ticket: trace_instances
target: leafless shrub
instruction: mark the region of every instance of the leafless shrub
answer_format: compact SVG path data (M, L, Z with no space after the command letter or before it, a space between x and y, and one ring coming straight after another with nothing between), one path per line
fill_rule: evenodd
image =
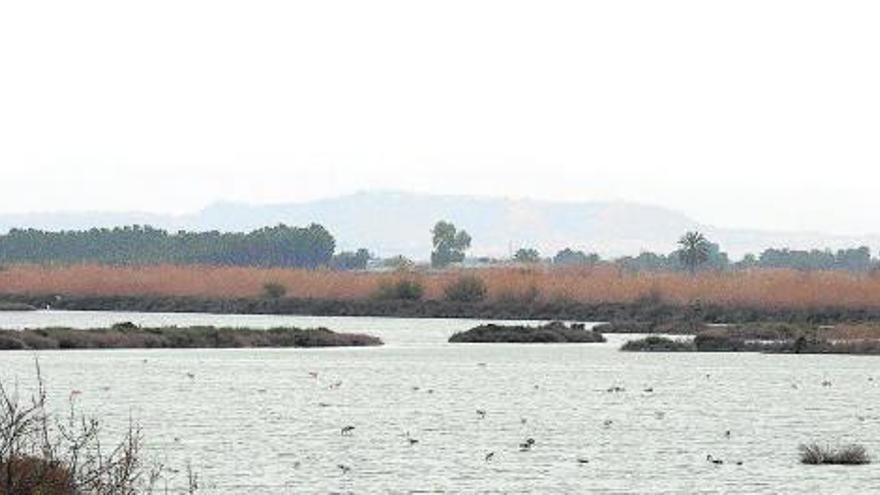
M142 454L143 434L139 426L132 419L118 444L106 446L102 443L102 424L98 419L77 413L74 396L69 399L69 412L61 418L51 414L47 408L47 392L37 363L37 390L28 398L23 398L16 386L12 390L0 382L0 495L26 494L55 495L130 495L155 492L163 471L161 465L148 462ZM194 491L196 484L195 474L189 473L190 493Z

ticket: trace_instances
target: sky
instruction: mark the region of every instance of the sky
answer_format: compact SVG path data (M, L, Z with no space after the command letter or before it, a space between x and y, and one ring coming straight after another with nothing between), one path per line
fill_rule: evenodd
M383 189L580 201L617 200L654 204L680 210L702 222L720 226L858 234L880 231L880 29L880 1L576 1L335 1L309 2L152 0L148 2L37 1L0 3L0 212L83 210L189 212L218 200L266 203L310 200L364 190Z

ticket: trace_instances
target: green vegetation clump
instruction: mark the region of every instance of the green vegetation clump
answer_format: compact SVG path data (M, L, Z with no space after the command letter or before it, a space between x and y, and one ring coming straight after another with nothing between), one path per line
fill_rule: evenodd
M544 325L534 327L519 325L500 325L492 324L482 325L463 332L456 333L450 337L449 342L454 343L596 343L605 342L605 338L601 333L585 329L581 326L568 326L560 322L552 322Z
M330 263L330 267L337 270L363 270L367 268L368 263L372 257L371 253L366 249L362 248L355 251L357 252L345 251L341 252L333 256Z
M304 329L281 327L264 330L236 328L221 328L210 326L182 327L132 327L129 322L106 328L90 329L52 328L21 330L23 331L0 330L0 350L85 349L162 348L220 348L365 346L382 345L381 339L361 334L337 333L324 328Z
M444 292L445 299L449 301L469 303L475 303L484 301L488 291L485 282L479 277L472 275L465 275L458 278L457 280L445 287Z
M571 266L595 265L602 261L598 254L592 253L588 254L582 251L569 248L565 248L565 249L558 251L552 260L554 265Z
M519 248L513 257L514 262L529 264L534 263L538 263L540 260L540 253L536 249L532 248Z
M287 294L287 288L283 285L279 283L273 282L268 282L263 285L263 292L264 296L270 299L279 299L283 297Z
M816 465L827 464L832 465L861 465L870 463L870 457L864 447L856 444L846 445L836 448L813 443L799 446L801 464Z
M621 351L658 352L686 352L694 350L694 343L687 341L670 339L665 337L655 336L650 336L645 338L628 341L621 347Z
M421 300L424 295L424 285L419 281L412 278L403 278L391 281L387 280L381 282L374 296L376 299L392 301L416 301Z

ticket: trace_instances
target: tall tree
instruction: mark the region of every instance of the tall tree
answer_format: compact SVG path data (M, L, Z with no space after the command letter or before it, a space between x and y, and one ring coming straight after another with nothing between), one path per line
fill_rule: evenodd
M691 231L685 233L678 242L680 248L679 253L679 259L692 275L694 275L698 267L709 259L710 244L703 234L697 231Z
M434 268L441 268L453 263L464 261L466 250L470 247L472 239L470 235L464 230L458 230L452 222L442 221L438 221L435 225L431 232L433 237L433 250L431 254L431 263Z
M536 249L532 248L520 248L514 255L513 260L519 263L536 263L540 261L540 253Z

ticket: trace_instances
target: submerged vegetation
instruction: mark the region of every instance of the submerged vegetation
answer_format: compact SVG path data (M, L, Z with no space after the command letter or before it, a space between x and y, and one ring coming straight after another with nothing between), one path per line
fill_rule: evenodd
M824 446L814 443L801 445L799 448L801 463L813 465L827 464L836 465L861 465L870 463L870 457L863 446L855 444L842 446L835 448L828 446Z
M266 330L235 328L219 328L210 326L188 327L166 327L154 328L140 327L127 322L116 324L109 328L91 329L52 328L21 330L0 330L0 350L45 349L110 349L133 348L231 348L254 347L322 347L345 346L373 346L382 344L381 339L363 334L337 333L324 328L310 329L286 328L273 328Z
M450 337L449 342L454 343L590 343L605 342L605 338L601 333L585 329L584 325L575 324L568 326L560 322L552 322L541 326L503 325L488 324L479 326L463 332L456 333Z

